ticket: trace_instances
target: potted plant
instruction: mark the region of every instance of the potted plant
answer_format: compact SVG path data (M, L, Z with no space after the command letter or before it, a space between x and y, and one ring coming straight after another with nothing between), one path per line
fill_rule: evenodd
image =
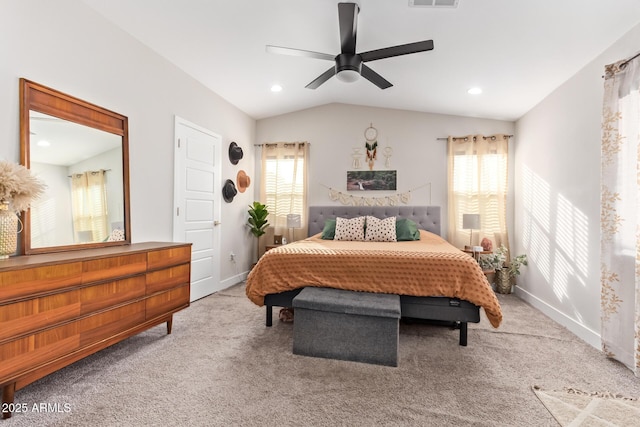
M483 271L487 271L492 270L496 271L503 268L506 258L507 249L502 245L491 254L486 254L478 256L478 262L481 267Z
M251 233L257 238L265 234L268 223L268 217L269 213L266 206L258 201L254 201L252 205L249 205L249 209L248 211L249 215L248 222L250 229ZM260 248L258 244L257 254L259 259Z
M523 254L515 257L506 264L507 259L507 250L502 244L494 253L487 255L481 255L478 261L483 270L495 270L496 274L494 280L497 293L507 294L511 293L512 287L514 283L513 279L520 274L520 267L528 265L527 256Z
M16 252L17 246L18 222L17 214L28 209L33 201L43 193L46 185L33 175L30 170L23 166L18 164L4 161L0 161L0 259L4 259Z

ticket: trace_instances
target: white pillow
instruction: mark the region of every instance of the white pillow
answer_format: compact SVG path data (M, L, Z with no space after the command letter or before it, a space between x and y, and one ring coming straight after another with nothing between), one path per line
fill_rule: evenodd
M357 241L364 241L364 231L365 217L361 216L356 218L348 219L340 217L336 218L336 224L334 240Z
M366 216L366 234L365 239L366 241L389 242L393 242L397 241L396 234L396 216L386 218L381 220L372 216Z

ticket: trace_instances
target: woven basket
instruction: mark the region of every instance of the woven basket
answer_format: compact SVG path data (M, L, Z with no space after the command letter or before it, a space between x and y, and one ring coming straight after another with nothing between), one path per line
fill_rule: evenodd
M512 286L508 270L509 269L503 268L496 271L494 282L495 282L496 292L503 294L510 294L512 291Z
M18 218L16 214L8 209L8 206L5 202L0 205L0 259L8 258L11 255L15 253L17 249L18 227Z

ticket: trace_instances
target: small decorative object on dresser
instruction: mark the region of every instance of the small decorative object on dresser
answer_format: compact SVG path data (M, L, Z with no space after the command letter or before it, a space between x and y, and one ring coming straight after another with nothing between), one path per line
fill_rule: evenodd
M0 259L5 259L16 252L17 246L18 224L19 220L17 214L28 209L34 199L38 198L44 191L46 186L25 167L21 165L4 161L0 161Z

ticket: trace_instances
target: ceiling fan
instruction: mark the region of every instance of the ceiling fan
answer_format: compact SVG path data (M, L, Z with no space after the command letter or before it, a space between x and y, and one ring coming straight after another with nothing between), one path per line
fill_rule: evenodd
M386 89L394 85L363 63L391 57L433 50L434 46L432 40L428 40L358 53L356 53L357 18L359 7L356 3L338 3L339 24L341 45L341 53L336 56L329 54L291 48L267 45L266 50L271 53L300 56L335 61L335 65L308 84L305 88L316 89L334 75L339 79L346 82L355 82L361 75L381 89Z

